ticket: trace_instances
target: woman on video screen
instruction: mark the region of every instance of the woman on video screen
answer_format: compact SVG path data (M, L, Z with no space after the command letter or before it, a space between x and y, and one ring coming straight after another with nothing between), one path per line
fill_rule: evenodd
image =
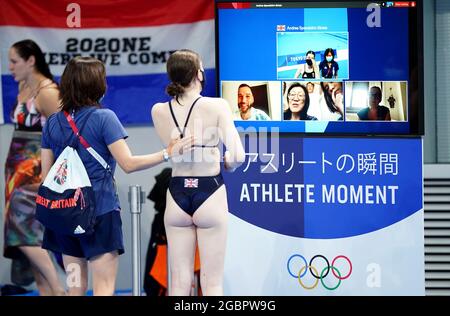
M284 113L284 120L317 120L317 118L313 116L307 114L309 107L310 101L307 89L306 87L297 82L291 85L288 89L287 94L287 101L288 107Z
M333 49L331 48L327 48L324 54L324 58L319 65L319 69L321 73L321 77L327 79L337 78L338 76L339 65L338 64L334 59L335 59L335 54Z
M309 79L311 78L314 79L319 77L319 69L315 60L315 52L310 50L306 53L306 57L305 64L301 64L295 74L294 79L298 78Z

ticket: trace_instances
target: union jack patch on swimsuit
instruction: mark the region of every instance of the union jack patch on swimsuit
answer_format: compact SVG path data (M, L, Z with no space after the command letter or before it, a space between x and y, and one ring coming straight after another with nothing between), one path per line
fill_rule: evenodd
M187 178L185 179L184 180L184 188L198 188L198 178Z

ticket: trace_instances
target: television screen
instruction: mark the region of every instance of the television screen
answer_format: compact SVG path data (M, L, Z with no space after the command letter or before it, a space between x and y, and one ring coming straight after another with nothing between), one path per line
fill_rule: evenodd
M216 0L216 65L218 94L229 102L237 127L278 127L280 132L294 132L320 134L423 135L423 80L422 1L354 1L350 0L308 1L256 1L236 2Z

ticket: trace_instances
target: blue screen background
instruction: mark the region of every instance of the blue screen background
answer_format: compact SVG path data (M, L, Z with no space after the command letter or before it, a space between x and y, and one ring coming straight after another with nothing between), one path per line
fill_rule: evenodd
M284 46L277 47L277 26L327 26L327 31L320 30L316 32L348 32L348 65L343 64L344 70L338 74L341 79L353 81L409 81L409 52L408 9L399 8L381 9L381 27L368 27L367 19L371 12L367 12L365 8L313 9L292 8L274 9L218 9L218 40L217 47L219 55L217 67L219 74L219 81L283 81L288 79L277 77L278 55L290 52ZM236 125L244 127L255 126L279 127L281 132L356 133L404 134L409 132L409 122L303 122L266 121L268 122L236 122ZM309 46L302 43L301 47Z

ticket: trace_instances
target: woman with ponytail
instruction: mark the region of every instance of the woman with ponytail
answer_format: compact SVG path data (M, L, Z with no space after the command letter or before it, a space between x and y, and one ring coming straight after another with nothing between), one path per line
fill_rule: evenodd
M168 295L190 295L194 275L194 265L196 245L198 244L200 259L200 276L201 290L204 295L223 295L223 278L226 243L228 211L226 190L221 173L219 144L221 141L226 148L223 160L225 170L232 171L244 161L245 153L238 133L235 127L229 106L224 99L205 97L200 95L205 83L205 75L202 63L198 54L189 50L180 50L172 54L167 62L167 71L170 82L165 91L173 98L168 102L155 104L152 109L152 117L157 132L164 144L168 144L173 138L195 136L193 151L171 160L172 164L172 177L169 184L164 220L168 244L171 276Z
M13 108L11 119L16 124L6 164L5 173L6 179L4 243L4 256L13 259L12 268L12 281L19 285L27 285L34 280L41 295L64 295L64 289L58 279L57 272L47 251L42 249L43 227L35 218L35 201L38 188L41 181L41 170L40 147L42 127L49 116L58 110L59 104L59 91L39 46L33 40L24 40L13 44L9 51L9 69L14 79L19 85L17 100Z

